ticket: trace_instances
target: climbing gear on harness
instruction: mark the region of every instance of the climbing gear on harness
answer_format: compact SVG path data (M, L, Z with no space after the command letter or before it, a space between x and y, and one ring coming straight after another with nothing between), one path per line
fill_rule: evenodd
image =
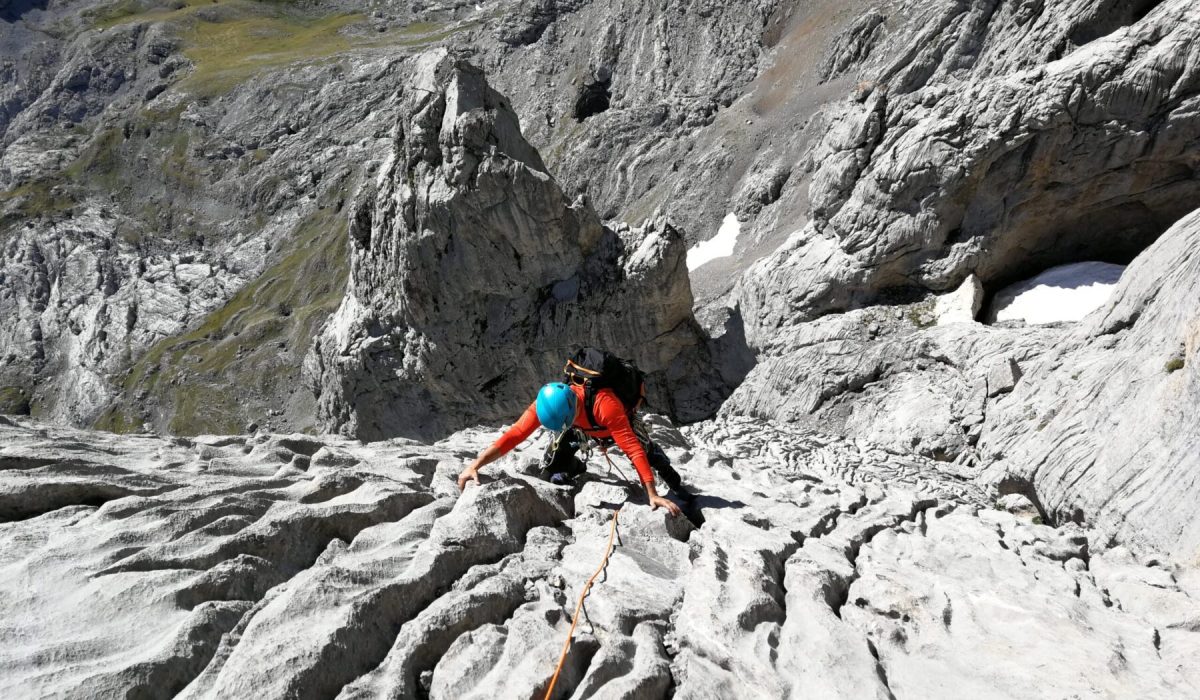
M605 553L600 565L585 584L578 600L572 622L555 670L543 700L550 700L555 686L566 659L585 599L596 579L606 568L614 548L613 544L618 522L619 510L614 510L611 522L610 532Z
M570 428L574 421L576 413L576 394L564 383L551 383L546 385L539 391L536 401L536 411L539 422L546 428L555 432L562 432Z
M543 457L541 469L542 477L557 485L566 485L571 483L576 476L586 473L586 452L591 449L587 445L587 438L582 431L576 428L571 428L555 435L554 439L547 444ZM578 456L583 451L583 457Z
M596 394L603 389L611 389L623 405L627 413L632 417L645 401L645 375L633 362L596 348L584 347L575 353L564 366L564 374L567 382L584 386L584 408L591 430L600 429L592 410Z
M631 480L612 458L608 449L616 443L610 438L594 436L579 428L573 428L556 434L547 444L542 460L541 477L557 485L571 485L578 476L587 473L587 464L594 450L599 449L608 465L608 474L612 477L614 469L621 480L630 486L639 487L640 483ZM683 485L681 476L672 466L669 459L659 446L649 438L646 426L640 421L635 420L632 424L633 431L644 449L652 469L670 489L672 494L684 502L692 502L697 496Z

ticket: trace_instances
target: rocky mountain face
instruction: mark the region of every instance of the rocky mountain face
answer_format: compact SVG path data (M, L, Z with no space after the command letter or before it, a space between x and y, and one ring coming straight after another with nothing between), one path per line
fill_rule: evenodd
M49 420L121 430L140 429L144 423L171 432L237 431L250 422L312 427L315 403L302 385L300 367L318 328L340 302L348 269L345 207L368 162L381 160L397 117L394 100L407 58L461 29L453 12L433 6L419 24L406 12L389 24L348 13L336 3L298 6L223 1L216 3L16 3L0 26L4 55L6 121L0 121L0 276L0 316L0 388L6 408Z
M1193 62L1200 16L1193 4L1164 2L1156 6L1120 4L1069 14L1076 22L1066 27L1060 15L993 12L981 31L975 6L912 12L911 27L938 27L939 44L921 40L915 46L956 46L966 59L933 51L910 51L892 59L887 39L877 38L881 57L866 61L855 98L828 111L830 130L813 153L812 220L777 251L752 265L732 297L759 362L722 411L797 421L914 449L932 457L986 466L995 480L1010 482L1046 504L1046 517L1106 520L1118 539L1150 540L1187 559L1200 553L1185 532L1192 516L1169 505L1119 474L1178 471L1180 454L1195 454L1195 434L1137 411L1148 422L1114 433L1097 428L1134 404L1098 405L1076 382L1083 367L1061 361L1084 333L1097 359L1127 342L1152 387L1178 386L1187 380L1166 367L1175 359L1183 370L1196 316L1187 285L1156 287L1165 270L1189 267L1181 251L1196 234L1190 218L1166 230L1196 205L1199 77ZM983 298L1008 282L1063 262L1094 259L1125 263L1139 255L1122 280L1122 290L1161 288L1160 303L1185 317L1139 321L1138 312L1101 326L1041 328L938 324L938 290ZM1053 421L1060 410L1086 423L1095 439L1063 456L1064 443L1075 443L1079 426ZM1161 449L1150 449L1125 472L1126 461L1148 434L1162 436ZM1140 372L1104 374L1115 390L1138 382ZM1053 47L1050 55L1012 56L1017 43ZM1088 481L1103 464L1113 464L1114 477ZM1034 366L1053 369L1055 380L1023 373ZM1147 526L1162 516L1170 522L1160 534ZM1168 413L1185 404L1155 399ZM865 49L846 38L847 50L859 56ZM1137 523L1140 507L1159 514ZM1111 371L1120 363L1106 358L1099 361Z
M411 56L443 42L469 53L506 95L572 200L585 192L608 219L618 212L636 228L655 210L693 242L697 236L679 225L722 218L705 186L729 165L714 159L678 208L638 204L651 183L666 185L662 172L678 170L697 130L710 125L761 65L764 49L788 18L772 4L740 11L717 7L642 8L634 4L618 12L602 3L425 3L414 7L383 5L362 16L334 1L276 4L224 0L214 3L128 2L13 4L0 27L6 75L0 180L4 213L4 317L15 319L1 331L0 380L6 410L31 413L42 419L121 430L150 427L180 433L238 430L250 423L297 429L313 427L316 412L297 370L323 320L339 305L350 254L346 249L347 201L389 152ZM591 63L618 76L608 108L538 119L559 102L576 104L588 89L578 78ZM669 150L640 171L635 191L586 181L630 169L616 163L656 143ZM679 415L703 416L727 387L694 391ZM580 29L602 21L609 29L605 58L592 58L591 37ZM642 35L624 34L630 12L655 25ZM648 49L638 60L621 52L637 41ZM720 370L731 378L743 373L741 359ZM616 130L630 134L619 142L599 142ZM639 66L659 65L651 82ZM566 60L571 78L554 77ZM678 390L663 393L670 409ZM664 139L664 123L679 127Z
M1012 394L997 402L979 440L980 458L996 481L1040 496L1045 510L1060 520L1087 520L1115 541L1139 545L1187 561L1196 561L1200 540L1191 511L1194 482L1187 476L1200 467L1200 430L1192 412L1200 386L1194 361L1200 324L1197 314L1200 232L1200 212L1193 212L1170 229L1126 270L1111 304L1071 330L1051 350L1026 364Z
M1200 648L1198 342L1200 330L1200 8L1188 0L909 1L491 0L477 4L123 0L81 3L0 1L0 415L0 464L0 688L5 696L538 697L545 695L582 586L601 561L613 521L619 544L590 595L555 697L1197 697ZM539 436L459 495L452 479L582 343L606 346L650 371L652 432L700 496L675 520L655 510L597 454L573 490L538 479ZM1125 266L1110 296L1083 318L1038 325L994 318L1007 285L1076 262ZM733 218L733 252L688 271L687 251Z
M314 346L308 361L324 427L369 440L398 435L430 437L479 422L500 422L520 413L544 378L560 374L564 361L583 338L635 359L651 376L651 403L659 397L685 417L699 413L695 406L679 405L698 382L696 348L704 349L694 320L681 236L667 222L653 222L636 229L604 227L585 200L568 201L534 149L525 141L509 102L489 87L480 70L444 52L431 52L416 61L391 152L351 213L351 273L346 295Z

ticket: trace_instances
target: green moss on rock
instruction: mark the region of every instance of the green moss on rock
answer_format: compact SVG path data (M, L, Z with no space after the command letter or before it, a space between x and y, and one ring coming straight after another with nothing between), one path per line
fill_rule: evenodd
M16 386L5 386L0 388L0 414L17 415L29 415L31 411L30 400L30 395L28 391L22 387Z

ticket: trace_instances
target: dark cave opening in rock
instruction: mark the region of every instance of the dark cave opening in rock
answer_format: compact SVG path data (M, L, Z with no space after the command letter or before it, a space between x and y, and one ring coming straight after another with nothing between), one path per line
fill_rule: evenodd
M1164 2L1164 0L1141 0L1134 3L1132 14L1132 22L1137 22L1146 17L1151 12Z
M1022 230L1006 232L979 261L975 270L984 287L981 321L993 320L998 296L1013 284L1029 281L1042 274L1054 271L1065 272L1064 266L1081 266L1087 262L1104 277L1112 275L1105 272L1103 266L1126 266L1194 207L1187 197L1162 199L1131 200L1092 209L1080 214L1055 219L1038 217L1031 220L1047 222L1040 225L1025 225ZM1116 280L1104 279L1106 284Z
M1163 0L1119 0L1105 8L1098 8L1096 12L1076 25L1069 34L1069 40L1076 48L1086 45L1119 29L1137 23L1165 1Z
M1168 228L1194 208L1191 203L1128 201L1109 206L1090 209L1083 213L1025 226L1020 230L1007 232L977 265L976 273L989 291L1022 279L1026 279L1041 271L1054 266L1083 261L1097 261L1126 265L1147 248Z
M585 84L576 100L573 115L576 121L582 122L590 117L608 110L610 106L611 96L611 78L603 80L597 80Z
M1045 508L1032 482L1024 476L1013 474L1005 474L995 485L997 495L1002 496L1013 494L1018 494L1025 497L1033 506L1036 510L1043 523L1053 526L1056 524L1050 513Z

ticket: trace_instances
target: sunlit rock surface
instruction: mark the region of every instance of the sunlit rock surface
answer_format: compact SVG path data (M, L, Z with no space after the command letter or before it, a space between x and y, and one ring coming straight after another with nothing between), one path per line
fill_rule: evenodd
M459 496L453 479L465 460L490 438L490 431L463 432L433 445L397 440L369 445L331 436L271 435L184 438L118 437L5 421L0 426L0 687L6 697L126 695L200 697L531 697L547 688L581 586L601 560L613 514L619 510L618 545L592 593L556 691L558 697L866 696L899 698L1130 695L1186 698L1196 693L1200 580L1194 571L1141 560L1080 526L1049 527L1028 513L997 510L979 487L952 468L873 446L738 419L707 423L679 433L658 420L655 430L699 497L677 521L653 511L597 458L577 492L528 477L541 447L531 442Z
M661 406L694 419L705 413L679 394L703 383L701 337L694 321L681 237L667 222L653 222L637 229L604 227L585 200L568 201L535 149L526 142L508 100L490 88L481 70L446 52L430 52L415 63L392 149L374 184L361 192L351 216L351 277L343 301L324 328L306 362L318 403L318 416L327 429L366 439L437 435L481 421L501 421L521 413L542 381L560 374L565 359L585 340L635 360L652 377L651 397Z
M341 1L184 3L0 2L0 413L35 416L0 420L0 697L539 697L548 685L580 588L602 557L612 513L620 511L619 546L589 600L557 689L558 697L1197 697L1198 342L1198 11L1191 0L693 2L480 0L355 6ZM650 369L653 409L695 424L676 430L656 419L656 434L700 497L680 520L652 511L595 457L590 481L569 492L534 478L541 442L528 445L459 497L452 478L582 342L605 345ZM1043 324L988 316L1005 287L1058 266L1098 260L1129 266L1089 312ZM99 426L127 436L67 430L62 424ZM688 250L712 255L688 269Z

